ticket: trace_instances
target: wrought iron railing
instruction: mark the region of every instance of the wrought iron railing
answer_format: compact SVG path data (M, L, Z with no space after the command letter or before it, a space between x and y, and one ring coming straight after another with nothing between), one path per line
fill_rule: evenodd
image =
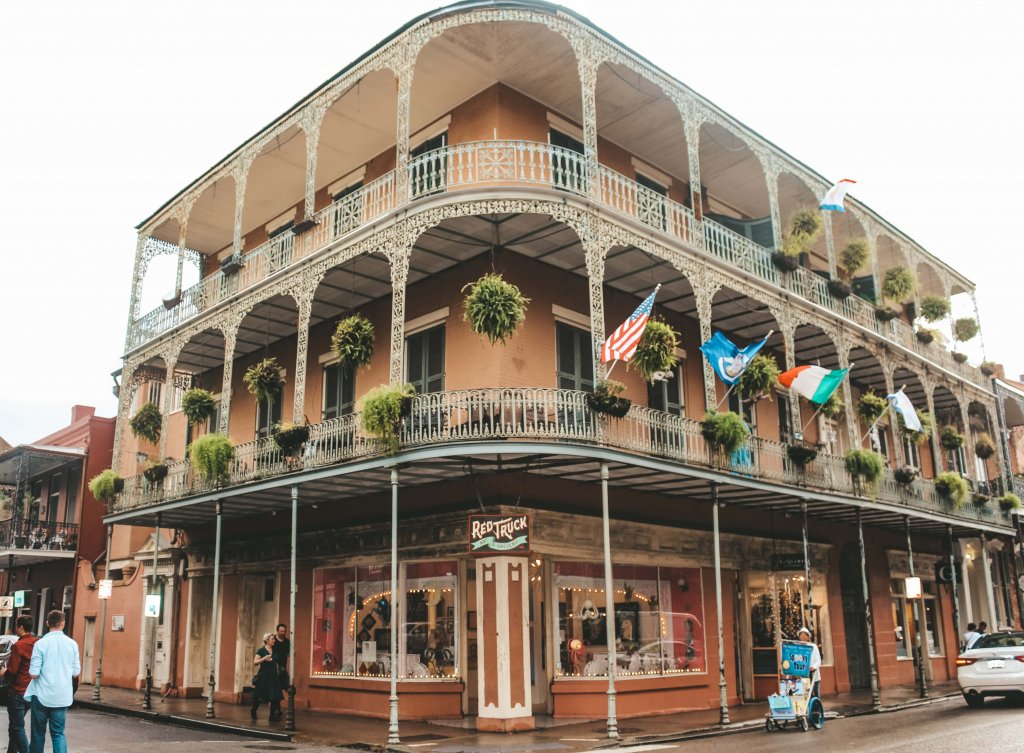
M289 231L240 256L237 272L218 271L183 292L178 303L169 309L161 307L140 317L130 328L128 349L137 348L233 295L254 286L302 258L311 255L408 202L459 188L526 185L543 186L595 199L605 209L636 220L765 281L788 290L899 344L983 387L989 383L975 367L957 363L940 345L926 346L917 341L911 328L897 320L885 324L876 318L874 306L854 294L842 300L829 293L826 279L803 267L788 274L781 273L771 261L771 250L709 219L697 220L692 210L603 165L597 165L595 197L590 195L591 178L585 156L569 149L545 143L513 140L487 140L450 145L413 157L407 166L408 196L398 197L395 170L340 198L316 214L313 228L297 236Z
M77 524L15 518L0 522L0 549L46 550L55 551L76 551L78 543L78 528Z
M888 468L874 489L866 491L855 486L841 457L821 453L803 468L790 460L785 443L752 436L745 447L727 456L715 452L703 438L699 421L636 405L621 419L610 418L589 408L587 392L541 388L497 388L439 392L415 396L399 430L400 448L479 440L512 439L590 444L672 460L684 465L711 468L727 474L848 495L872 496L878 500L975 519L993 519L998 512L968 504L957 510L939 496L930 480L919 479L908 485L899 484ZM261 438L238 446L230 472L230 486L384 454L383 442L361 431L359 414L351 414L311 426L309 440L299 452L283 453L271 438ZM214 490L184 461L172 464L165 479L152 485L140 475L128 479L113 509L118 512Z

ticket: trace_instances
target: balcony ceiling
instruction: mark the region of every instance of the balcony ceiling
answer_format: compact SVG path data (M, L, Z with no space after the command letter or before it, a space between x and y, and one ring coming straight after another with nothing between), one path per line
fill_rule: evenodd
M12 485L16 483L20 464L23 458L27 458L26 480L36 476L50 473L66 465L82 461L85 456L85 450L80 448L57 447L41 445L19 445L0 456L0 485Z

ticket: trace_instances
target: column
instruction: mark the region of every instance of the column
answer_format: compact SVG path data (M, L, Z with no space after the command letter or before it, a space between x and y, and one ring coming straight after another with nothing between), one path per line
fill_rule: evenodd
M388 257L391 263L392 309L389 376L391 385L400 385L404 378L403 362L404 358L405 320L405 298L411 252L410 247L399 250L394 250L388 253Z
M111 467L115 472L119 472L121 468L124 435L129 426L131 405L134 397L136 386L132 381L131 376L138 364L134 362L125 361L122 369L120 385L118 391L118 407L115 425Z
M97 702L101 701L101 687L102 667L107 614L107 603L109 599L102 599L99 627L99 643L92 695L93 701ZM109 579L112 530L113 526L108 523L106 542L104 574L104 579Z
M224 333L225 342L219 422L217 432L224 436L228 436L232 390L234 357L238 328L241 321L236 317L229 322Z
M596 249L592 241L588 243L589 248L586 253L590 299L590 316L594 370L595 378L601 379L606 377L606 368L600 358L600 349L605 339L605 329L603 299L603 283L605 254L602 250Z
M391 601L390 626L390 681L388 745L400 744L397 680L399 656L398 649L398 632L397 627L404 604L398 581L398 498L399 472L397 466L391 468L390 478L392 498L391 503L391 568L390 577Z
M156 645L156 631L159 617L146 615L151 622L149 626L149 642L145 682L145 690L142 706L144 710L152 710L152 688L154 676ZM159 584L158 567L161 515L158 511L155 515L154 543L152 567L152 576L150 584L150 594L159 596ZM164 609L161 602L159 609Z
M973 480L977 480L977 472L976 467L977 457L975 453L974 436L971 426L967 405L967 397L961 392L959 397L959 401L961 408L961 420L963 428L964 444L964 454L965 462L964 475Z
M893 459L897 467L905 467L907 464L905 457L903 438L897 413L890 406L887 411L888 420L893 440ZM903 387L903 384L898 388L895 387L891 369L889 367L888 359L883 353L883 371L885 379L887 394L894 394L896 390Z
M140 233L137 238L136 251L133 266L132 286L130 298L129 313L126 332L125 351L132 350L132 337L134 325L139 318L140 310L142 285L146 267L143 260L146 244L150 237Z
M811 583L811 572L808 537L807 503L805 499L801 502L802 522L802 536L805 583L806 589L804 602L804 624L811 629L814 640L820 641L818 625L814 624L813 615L813 597Z
M702 203L702 192L699 157L699 148L701 116L695 102L677 103L683 121L687 150L689 173L689 186L694 216L699 223L703 216ZM703 235L698 239L693 239L699 246L703 247Z
M403 47L396 57L397 85L397 103L395 193L396 205L403 205L411 201L408 169L409 157L409 144L411 88L416 51Z
M713 534L716 601L717 634L718 644L718 676L720 706L719 711L720 718L718 723L725 725L730 723L727 693L727 686L725 670L725 659L723 602L721 572L721 559L719 521L718 487L716 483L711 483L711 495L713 511Z
M853 401L852 388L849 376L847 376L840 388L842 391L849 444L849 449L857 449L861 446L857 419L857 415ZM852 367L849 360L849 349L844 338L837 344L839 368L844 369Z
M289 685L287 689L287 706L285 730L293 733L296 729L295 719L295 636L296 602L297 586L296 563L297 533L297 507L299 486L296 484L291 486L291 531L290 554L290 589L289 612L289 628L292 632L292 637L289 643L288 665L290 669L289 678Z
M304 209L303 220L311 220L315 214L316 169L317 165L319 135L323 117L326 111L326 107L322 103L318 102L307 107L301 118L301 126L305 134L306 142L306 164Z
M876 710L881 708L878 673L875 653L876 649L873 631L873 627L865 546L862 521L862 510L858 507L857 517L862 587L862 595L865 615L867 646L869 660L872 707Z
M296 363L294 381L293 414L292 421L296 424L305 424L305 390L307 373L309 333L312 305L316 287L309 289L305 286L301 286L297 296L298 313L297 322Z
M783 237L782 219L778 196L778 166L770 156L767 161L762 161L762 169L765 176L766 184L769 200L769 205L772 228L773 243L776 251L781 248Z
M927 628L923 605L923 598L918 598L914 604L914 618L920 628L916 631L916 644L913 649L917 657L916 663L917 667L919 694L921 698L928 698L926 670L925 664L929 659L925 635ZM915 577L910 521L909 516L904 516L905 529L907 545L909 573L911 577Z
M215 707L214 696L216 684L216 649L219 626L219 604L220 564L222 521L222 502L218 499L215 504L216 519L215 530L215 543L214 556L211 621L210 670L208 697L205 718L215 718Z
M949 560L951 579L951 587L953 620L956 638L959 646L960 638L962 634L960 616L958 590L958 577L956 565L953 533L953 529L951 525L947 525L947 535L949 551Z
M934 390L933 386L929 380L922 379L925 390L927 409L933 419L930 445L933 464L933 470L935 475L941 472L943 467L942 451L939 442L939 423L935 411L933 394Z
M783 336L784 344L784 358L785 370L795 369L795 329L792 325L790 317L785 316L783 321L778 322ZM794 441L800 443L803 439L803 425L799 397L795 391L789 390L787 396L790 408L790 429Z
M583 126L585 178L589 197L597 202L600 198L600 183L598 171L598 142L596 100L596 90L597 72L600 62L596 59L592 50L585 43L582 47L577 44L576 49L578 68L581 85L582 121Z
M708 279L706 269L702 267L699 276L695 276L691 281L695 296L700 327L701 343L708 342L712 335L712 300L719 287ZM711 365L706 358L701 357L703 369L706 405L707 411L714 411L717 406L716 375Z
M617 669L616 641L615 598L613 568L610 547L610 532L608 490L609 473L607 463L602 463L600 467L601 480L603 539L605 593L605 614L608 660L607 719L607 738L618 739L615 680Z
M988 611L988 623L990 631L995 631L998 626L998 622L993 585L991 574L991 562L988 550L988 538L983 530L980 534L980 544Z

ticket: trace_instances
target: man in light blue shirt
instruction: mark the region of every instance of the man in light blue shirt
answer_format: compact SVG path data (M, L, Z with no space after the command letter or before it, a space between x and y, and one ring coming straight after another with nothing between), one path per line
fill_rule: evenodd
M53 753L67 753L67 744L64 732L67 708L73 703L73 691L72 678L78 676L81 670L78 645L63 633L65 614L59 610L52 610L47 616L48 633L35 643L29 670L31 680L23 698L31 701L31 732L30 753L43 753L44 749L46 728L49 724Z

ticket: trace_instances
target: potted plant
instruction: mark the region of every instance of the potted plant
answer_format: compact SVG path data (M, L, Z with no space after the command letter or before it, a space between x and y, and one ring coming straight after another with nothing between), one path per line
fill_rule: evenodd
M927 441L931 436L934 423L932 415L927 411L919 410L915 412L922 426L921 431L909 430L906 426L904 421L902 415L897 413L897 421L902 434L909 439L912 443L920 445Z
M275 444L286 454L294 454L308 441L310 432L308 425L295 424L288 422L283 422L275 425L272 436Z
M864 490L873 491L882 474L883 468L883 459L878 453L871 450L855 449L847 452L844 458L845 466L852 479L855 491L859 493Z
M486 336L492 345L499 341L504 343L525 320L527 305L530 299L524 297L518 287L504 280L500 274L490 273L484 275L478 280L463 287L463 291L470 289L464 300L464 318L474 333Z
M763 397L770 397L770 393L778 381L780 370L773 357L761 354L754 357L742 374L737 385L737 389L742 396L748 399L758 400Z
M375 333L373 325L368 319L360 314L354 314L340 320L337 324L331 339L332 348L342 365L356 369L369 364L374 351Z
M629 366L635 367L646 381L652 382L656 373L671 371L677 364L675 352L679 344L679 334L661 319L651 317L646 323L645 328Z
M888 269L885 275L881 287L883 306L876 310L876 316L884 322L899 317L899 312L895 309L887 307L883 304L888 300L901 304L908 300L916 288L916 279L910 270L902 266L898 266Z
M181 404L183 413L189 425L195 425L207 420L216 412L216 399L212 392L194 386L183 393Z
M624 417L628 412L632 402L627 398L619 397L626 387L623 383L613 380L603 380L598 381L593 392L587 394L586 398L589 407L595 411L616 417Z
M799 470L803 471L807 465L816 459L818 452L817 448L801 444L789 444L786 451L789 459L797 466Z
M109 505L116 499L116 495L123 490L124 482L117 473L110 469L103 471L89 481L89 489L94 498Z
M995 362L985 360L979 366L979 370L987 377L992 377L996 373L998 366Z
M831 295L841 300L849 297L852 292L852 288L849 282L836 278L834 279L830 279L827 283L827 288Z
M285 381L281 374L281 368L276 358L270 357L262 360L250 366L243 375L243 381L249 391L260 402L265 402L277 397L283 388Z
M923 344L931 344L936 339L939 334L937 330L923 327L918 327L915 332L916 339Z
M996 453L996 448L992 439L987 433L982 432L975 436L974 443L975 454L982 460L986 460L992 457Z
M967 362L968 358L967 354L960 352L953 352L952 355L954 361L959 364L963 364Z
M999 498L999 505L1002 511L1006 512L1010 512L1013 510L1021 509L1022 505L1022 502L1019 496L1013 493L1008 493Z
M948 471L936 475L933 482L936 490L940 495L948 501L952 502L956 508L960 508L966 501L971 493L969 484L959 473L952 471Z
M923 318L930 323L934 323L943 319L950 313L951 305L948 298L933 295L922 298L920 306L920 313Z
M979 327L976 319L969 317L964 317L956 320L953 325L953 331L954 339L958 342L966 342L974 338L979 333Z
M873 425L883 414L888 406L886 399L869 390L861 395L857 408L859 417L869 426Z
M223 274L227 275L231 275L239 271L244 264L243 256L239 253L235 253L228 256L220 261L220 269Z
M396 454L399 448L402 416L408 413L415 390L411 385L382 385L370 391L363 399L361 410L361 426L363 430L375 436L382 441L388 454Z
M845 405L842 393L842 388L838 388L830 396L826 402L822 404L811 402L811 405L825 417L834 420L841 418L845 409Z
M914 468L908 467L898 469L894 470L893 475L896 482L902 486L908 486L914 482L918 475L917 471Z
M940 445L943 449L953 451L958 449L964 444L964 439L962 435L951 426L946 426L941 429L940 436Z
M976 507L982 507L986 506L989 502L991 498L987 495L975 492L972 496L973 502Z
M730 455L742 446L749 439L750 431L743 419L737 413L730 411L720 413L712 411L706 414L701 424L701 432L711 451L726 456Z
M153 485L163 480L168 475L168 466L165 460L157 458L150 458L143 472L144 477Z
M820 211L815 209L805 208L797 211L790 221L789 231L786 235L780 248L772 254L772 261L779 270L786 272L791 272L798 268L800 263L800 255L809 251L820 234L823 227L823 222Z
M151 443L155 443L159 440L162 426L162 416L156 404L152 402L146 402L136 413L130 421L130 427L134 435Z
M212 486L222 486L230 480L231 465L235 455L235 448L233 444L227 437L217 434L208 434L196 439L190 446L190 462L204 482Z

